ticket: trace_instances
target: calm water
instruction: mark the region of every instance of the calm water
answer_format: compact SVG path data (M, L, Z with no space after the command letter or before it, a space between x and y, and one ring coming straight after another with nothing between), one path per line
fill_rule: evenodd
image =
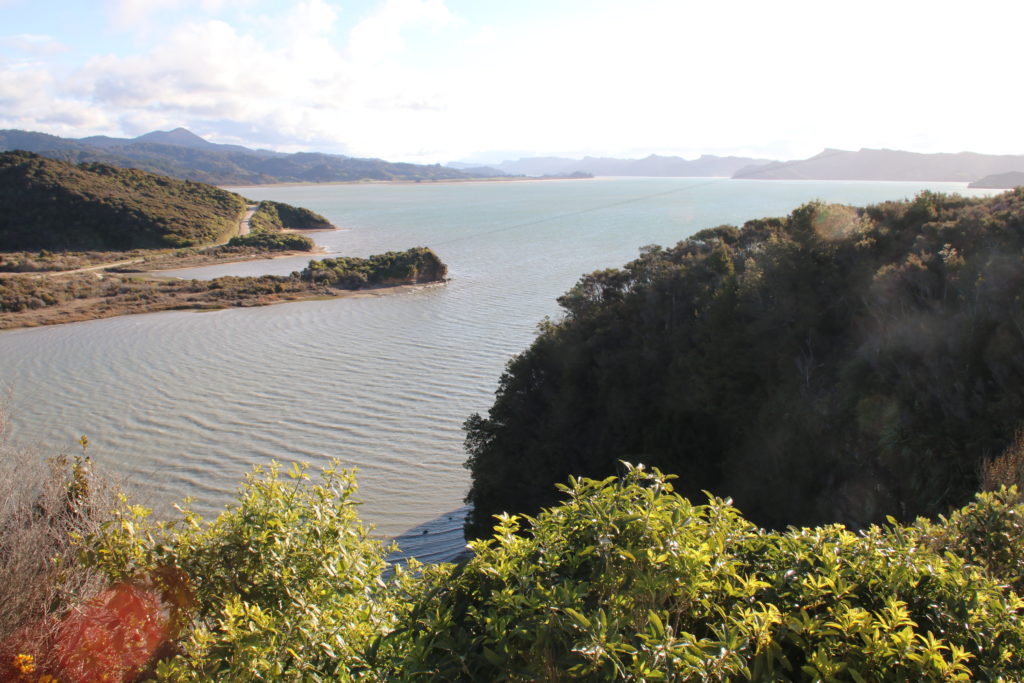
M363 255L420 245L433 247L450 267L451 283L397 295L361 297L212 312L170 312L0 333L0 384L10 389L15 437L53 451L73 451L79 434L87 434L93 456L125 473L148 502L161 508L190 495L201 512L212 513L225 503L252 465L273 459L321 464L333 457L358 468L363 517L387 537L412 529L410 548L428 560L461 546L458 509L468 486L460 424L472 411L486 412L507 359L530 344L538 320L559 312L554 300L587 271L622 265L647 243L672 244L702 228L768 215L783 215L812 198L856 204L909 197L922 188L982 194L957 183L890 183L603 178L594 180L422 185L336 185L242 188L244 196L298 204L324 214L343 230L315 235L330 252ZM291 272L302 267L306 259L283 259L181 272L191 277Z

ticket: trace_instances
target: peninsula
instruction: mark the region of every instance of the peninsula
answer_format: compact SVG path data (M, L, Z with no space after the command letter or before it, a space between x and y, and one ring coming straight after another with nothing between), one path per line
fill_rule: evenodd
M90 163L75 165L20 151L0 154L0 329L60 323L170 309L210 309L339 296L346 291L443 281L448 269L432 251L423 247L361 259L344 258L313 261L304 269L289 276L225 277L209 280L182 280L160 277L156 271L314 251L314 242L298 231L333 228L326 218L306 209L269 201L254 203L237 194L202 183L178 180L143 171Z

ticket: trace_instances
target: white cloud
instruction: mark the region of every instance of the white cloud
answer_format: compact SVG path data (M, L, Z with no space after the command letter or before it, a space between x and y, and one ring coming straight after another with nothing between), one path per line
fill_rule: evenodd
M352 29L349 38L349 53L357 62L370 63L401 53L405 46L402 34L403 30L412 25L421 24L436 28L454 23L456 19L441 0L387 0L381 10Z
M485 47L493 44L497 41L499 34L496 28L491 25L486 25L477 30L471 37L466 40L466 44L476 48Z
M180 7L186 0L110 0L107 5L116 25L126 28L140 25L147 21L152 14L164 9Z
M112 11L150 28L132 55L96 55L72 73L46 69L47 52L60 44L31 36L9 37L4 45L38 51L30 58L0 66L0 125L31 128L68 126L75 110L89 131L119 134L184 125L218 140L296 149L306 147L407 160L438 161L499 148L562 154L728 153L753 151L770 156L808 156L827 146L1021 152L1016 122L1024 97L1012 84L1017 29L1024 21L1024 5L998 8L981 0L977 11L966 13L945 2L864 0L856 5L787 0L771 3L736 0L706 3L649 0L597 3L571 15L554 4L515 23L480 11L475 25L454 14L442 0L381 0L376 11L346 30L340 24L351 9L347 3L316 0L288 3L284 16L232 11L248 0L109 0Z
M74 98L52 97L54 82L51 73L37 65L0 64L0 109L3 113L0 122L6 127L34 130L44 129L54 134L75 135L80 130L93 130L108 124L108 119L102 111L82 106Z
M42 57L49 57L67 51L68 47L55 39L51 36L35 34L18 34L0 37L0 46L12 49L23 54Z
M93 58L55 88L78 100L84 108L109 113L129 135L157 127L185 125L214 132L221 126L238 130L234 122L249 122L255 144L271 137L276 144L283 136L297 144L310 139L323 140L327 132L335 129L334 118L349 81L343 56L329 41L335 13L323 0L311 0L293 6L288 16L279 23L278 40L272 43L243 32L225 21L213 19L188 22L169 29L149 52L126 57L110 55Z
M251 6L255 0L107 0L107 10L115 25L123 29L142 30L149 30L154 28L152 21L156 15L169 10L189 10L194 11L198 9L207 14L215 15L232 6L243 7Z

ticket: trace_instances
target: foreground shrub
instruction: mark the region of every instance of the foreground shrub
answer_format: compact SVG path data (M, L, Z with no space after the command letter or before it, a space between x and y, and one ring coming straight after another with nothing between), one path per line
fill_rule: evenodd
M939 552L950 552L974 562L996 581L1009 585L1019 593L1024 589L1024 499L1016 487L978 494L975 503L953 512L948 518L942 517L936 522L920 520L917 525L923 532L926 545Z
M492 539L471 542L476 556L462 565L431 568L411 598L416 607L390 636L380 639L374 651L383 676L448 680L904 680L1020 679L1024 670L1019 654L1024 646L1021 599L972 560L930 549L934 527L873 527L857 535L838 525L767 533L744 520L730 502L711 497L707 505L694 505L672 492L667 476L631 468L622 481L573 480L561 488L569 500L532 518L501 516ZM958 522L949 527L953 537L966 528Z
M87 541L87 557L113 581L171 568L187 579L194 620L178 644L181 652L157 665L154 675L160 680L187 681L226 680L331 680L348 677L365 668L361 653L373 638L389 629L396 609L382 579L386 565L383 545L369 538L358 517L352 497L356 487L352 474L332 467L324 470L321 483L313 484L304 468L295 466L283 478L277 464L266 470L257 467L240 492L238 501L209 524L187 510L179 523L149 522L148 511L135 505L122 508L117 519Z
M627 466L623 478L571 480L560 488L568 501L532 517L500 516L491 539L471 542L474 556L462 563L388 570L382 545L371 539L356 512L354 475L331 466L316 483L302 466L284 472L275 465L250 474L235 503L210 523L187 510L174 522L152 521L147 509L123 501L111 519L80 540L82 565L101 571L109 584L56 622L48 651L9 650L0 664L0 678L57 673L61 681L129 680L191 681L462 680L695 680L814 681L1024 680L1024 603L1013 588L1022 573L1024 501L1014 488L979 494L975 502L937 521L873 526L858 534L838 525L773 532L753 526L729 501L713 497L698 506L675 493L668 475Z

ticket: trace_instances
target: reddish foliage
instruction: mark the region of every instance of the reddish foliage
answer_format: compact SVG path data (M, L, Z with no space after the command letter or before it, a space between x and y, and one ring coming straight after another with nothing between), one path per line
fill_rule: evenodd
M33 675L50 674L70 683L125 683L136 679L159 654L167 651L180 630L194 601L186 577L179 571L163 567L149 575L123 582L85 602L59 621L51 619L24 629L0 645L0 675L5 680L20 680L11 662L17 654L32 655L36 664Z

